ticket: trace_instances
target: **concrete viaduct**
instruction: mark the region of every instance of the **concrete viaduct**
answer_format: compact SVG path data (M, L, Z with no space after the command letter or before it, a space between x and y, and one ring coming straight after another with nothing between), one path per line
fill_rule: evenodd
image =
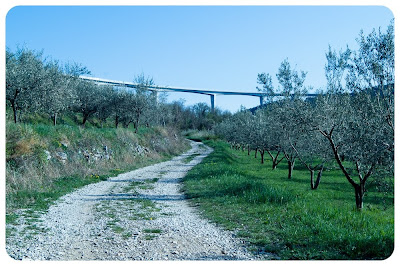
M187 88L179 87L168 87L158 86L152 85L154 86L148 86L147 89L156 93L159 92L181 92L201 94L210 96L211 105L211 109L214 110L215 106L215 101L216 95L238 95L247 96L258 97L260 101L260 105L262 105L264 97L268 96L268 93L256 92L244 92L222 91L208 90ZM138 84L129 82L120 81L104 79L92 77L80 76L80 79L88 81L92 81L99 84L103 84L121 87L137 88ZM304 96L315 96L318 94L307 94ZM281 94L274 94L274 96L284 96Z

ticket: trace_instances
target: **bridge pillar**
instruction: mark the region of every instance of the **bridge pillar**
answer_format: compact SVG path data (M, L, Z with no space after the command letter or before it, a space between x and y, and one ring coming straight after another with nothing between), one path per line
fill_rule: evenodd
M210 94L211 104L211 111L214 112L215 106L215 95L214 94Z
M152 93L155 99L156 103L158 103L158 92L154 90L153 92L152 90Z
M264 96L259 96L260 104L260 106L264 104L263 103Z

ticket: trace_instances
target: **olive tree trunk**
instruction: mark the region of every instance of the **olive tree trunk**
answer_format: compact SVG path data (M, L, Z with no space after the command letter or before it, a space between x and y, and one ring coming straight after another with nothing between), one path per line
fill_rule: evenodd
M57 124L57 113L55 113L51 116L53 123L53 125L56 126Z
M115 115L115 128L118 128L119 120L119 116L117 115Z
M292 177L292 175L295 163L295 160L288 160L288 179L291 179Z
M284 156L286 159L288 163L288 179L291 179L292 177L293 170L295 165L296 156L292 153L293 154L289 154L285 152L284 151Z
M272 160L272 168L273 170L276 169L277 165L286 157L282 157L279 161L278 158L278 157L280 153L280 152L279 150L275 156L269 151L267 151Z
M362 182L362 184L354 186L355 191L355 195L356 205L357 209L360 210L363 208L363 202L365 190L364 184Z
M335 159L343 173L348 181L353 187L355 191L355 196L356 206L357 210L362 210L363 206L363 202L364 196L366 190L365 188L365 184L367 180L372 173L375 167L374 163L370 166L367 173L363 175L359 165L359 162L355 162L357 173L358 171L359 184L356 183L351 176L344 166L340 155L338 150L338 146L334 142L332 135L332 130L328 133L329 132L320 131L328 140L330 144L332 150L334 154Z
M314 174L315 170L313 169L309 169L310 173L310 181L311 189L313 190L317 189L320 183L321 178L323 169L323 167L321 167L321 168L318 172L317 178L314 182Z
M13 117L14 123L17 123L17 109L14 101L9 101L11 102L11 106L13 111Z
M260 149L259 151L261 156L261 164L264 164L264 156L265 150L264 149Z

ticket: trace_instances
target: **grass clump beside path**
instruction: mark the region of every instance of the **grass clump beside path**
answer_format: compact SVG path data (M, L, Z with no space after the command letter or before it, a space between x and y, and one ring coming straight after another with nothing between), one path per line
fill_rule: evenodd
M355 211L354 191L339 170L325 170L320 186L316 191L309 188L309 172L298 164L291 180L287 179L287 164L282 162L275 171L271 169L271 162L267 160L263 166L258 159L254 159L254 153L249 156L244 152L230 149L227 143L220 141L205 141L206 144L214 148L213 152L189 172L184 181L184 190L191 201L200 207L208 218L235 232L249 242L252 251L256 253L274 253L281 259L384 259L390 256L394 247L394 212L393 193L382 193L370 187L365 200L364 211Z

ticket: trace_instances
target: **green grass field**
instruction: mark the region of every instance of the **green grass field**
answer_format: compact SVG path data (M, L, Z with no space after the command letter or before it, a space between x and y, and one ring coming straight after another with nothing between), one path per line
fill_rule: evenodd
M361 212L355 210L354 190L339 170L326 170L322 176L321 183L317 190L310 190L309 172L297 162L291 181L287 177L287 163L283 160L276 170L271 169L272 164L268 156L263 166L258 159L254 159L254 152L249 156L244 152L230 149L228 144L221 141L205 141L206 144L214 148L214 152L191 170L184 180L184 190L193 203L199 206L208 218L235 232L238 237L242 237L249 243L250 249L256 253L266 252L275 254L279 259L384 259L390 256L394 248L394 192L379 192L376 187L370 186L364 201L364 208Z

